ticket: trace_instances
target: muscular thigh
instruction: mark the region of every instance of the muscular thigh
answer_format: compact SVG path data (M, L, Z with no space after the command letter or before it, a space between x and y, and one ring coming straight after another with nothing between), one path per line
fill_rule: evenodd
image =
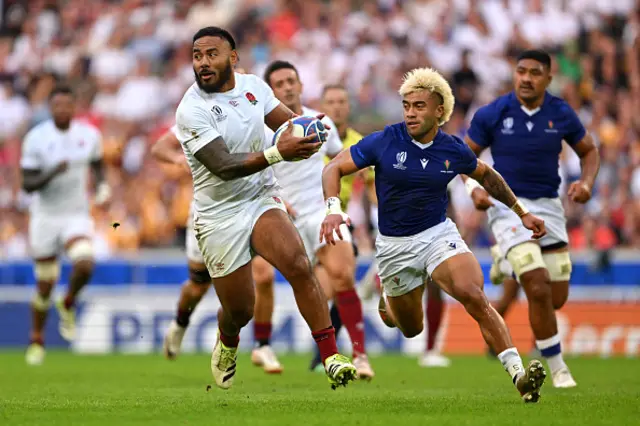
M230 312L242 311L253 307L255 303L255 297L252 273L251 264L247 263L226 276L213 278L212 281L217 295L224 309Z
M352 280L355 273L355 258L352 243L344 241L339 241L334 245L326 245L322 247L317 251L316 256L319 264L323 266L331 278L332 277L342 280Z
M407 293L397 296L387 296L387 302L397 324L401 329L414 328L423 323L424 313L423 315L422 300L425 286L424 285L416 287Z
M29 221L29 246L31 256L35 259L43 259L55 257L60 254L62 247L61 236L64 223L64 219L41 215L32 215Z
M251 236L251 246L254 252L262 257L270 264L283 273L289 270L292 264L300 261L300 257L307 258L302 240L286 212L279 209L272 209L261 215L253 228Z
M481 268L475 256L471 253L462 253L451 257L439 264L431 274L431 279L447 293L461 302L468 297L470 293L476 290L470 286L479 288L483 288L483 276Z

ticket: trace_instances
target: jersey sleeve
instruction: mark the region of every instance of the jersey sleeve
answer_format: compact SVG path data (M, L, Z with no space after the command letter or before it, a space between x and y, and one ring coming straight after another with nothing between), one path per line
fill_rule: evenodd
M38 137L35 132L31 131L26 135L22 145L22 148L20 164L21 168L24 169L37 170L43 168L42 156L38 148Z
M343 149L343 145L338 133L337 127L329 117L325 116L322 120L323 123L327 125L331 128L328 132L326 144L326 154L332 157L340 153Z
M484 106L476 111L473 117L466 135L475 143L483 147L487 147L491 145L493 137L491 133L490 125L491 119L491 110L489 106Z
M272 89L270 88L268 84L256 76L255 78L259 87L262 100L263 98L264 116L265 116L272 112L280 103L280 102L275 96Z
M383 132L377 132L363 138L357 143L350 147L350 151L353 161L359 169L362 169L369 166L373 166L377 165L379 158L379 152L381 148L382 136Z
M193 154L194 154L212 141L221 136L218 130L213 123L207 111L203 106L196 103L185 103L180 105L176 113L176 126L178 131L176 135L179 141Z
M586 130L574 110L568 105L565 106L568 119L567 127L567 131L563 138L569 145L573 146L580 142L584 138L586 134Z
M466 143L459 139L456 139L456 143L459 149L460 159L459 164L454 166L457 174L468 174L472 173L476 170L477 166L477 158L475 154Z

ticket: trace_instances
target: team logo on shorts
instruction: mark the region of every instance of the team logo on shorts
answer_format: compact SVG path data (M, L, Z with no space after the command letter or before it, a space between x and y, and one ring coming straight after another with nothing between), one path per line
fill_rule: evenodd
M282 200L278 197L274 196L272 197L275 202L279 204L282 204Z
M454 250L458 247L457 246L455 242L449 242L448 245L449 249Z
M399 152L396 156L397 163L392 166L396 169L402 170L406 170L406 166L404 166L404 161L405 163L407 157L407 153L403 151L404 152Z
M391 282L392 281L396 286L398 286L400 285L400 278L396 276L397 277L392 278Z
M214 264L215 269L218 271L223 271L225 264L222 262L218 262Z
M247 92L245 96L252 105L256 105L258 102L255 97L251 92Z

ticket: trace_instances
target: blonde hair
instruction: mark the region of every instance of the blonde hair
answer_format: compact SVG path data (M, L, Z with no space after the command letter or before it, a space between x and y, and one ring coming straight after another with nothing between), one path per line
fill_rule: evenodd
M444 114L438 121L439 126L444 125L451 117L453 110L455 101L451 87L444 77L434 69L430 68L417 68L405 74L402 85L400 86L399 93L403 97L413 92L425 90L431 93L436 93L442 97L443 101Z

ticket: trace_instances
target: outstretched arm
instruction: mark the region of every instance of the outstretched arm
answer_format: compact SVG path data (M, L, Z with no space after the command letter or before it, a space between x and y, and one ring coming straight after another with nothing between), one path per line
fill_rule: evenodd
M530 214L528 210L517 198L506 182L499 173L482 161L478 159L476 170L468 176L477 181L490 195L510 208L520 217L525 227L534 232L533 238L541 238L546 232L544 226L544 222L540 219Z

